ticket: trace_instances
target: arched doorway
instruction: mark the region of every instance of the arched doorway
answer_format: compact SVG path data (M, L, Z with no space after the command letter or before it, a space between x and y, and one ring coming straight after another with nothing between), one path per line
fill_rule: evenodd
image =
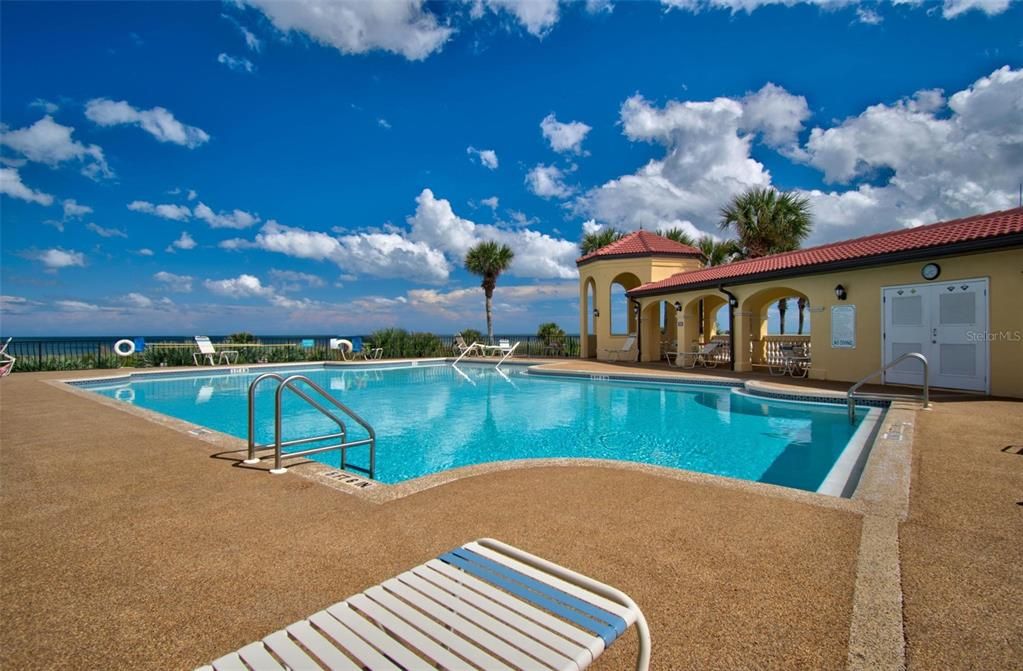
M592 276L583 281L583 295L581 296L582 314L581 318L580 341L581 354L583 358L596 358L597 352L596 318L594 313L597 308L596 283Z
M760 290L743 301L742 312L749 320L748 343L751 365L758 366L781 363L784 350L797 346L808 356L812 356L810 350L810 336L809 301L807 296L801 292L786 286L775 286Z
M636 334L638 325L638 316L631 301L627 295L628 291L640 286L641 281L635 274L626 272L619 274L613 278L609 286L610 300L610 312L608 316L610 327L610 336L624 336Z

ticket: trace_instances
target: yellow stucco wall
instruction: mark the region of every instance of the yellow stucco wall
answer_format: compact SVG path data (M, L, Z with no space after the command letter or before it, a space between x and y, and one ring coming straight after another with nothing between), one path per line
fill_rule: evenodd
M748 343L759 335L766 305L791 290L791 295L802 292L810 301L809 317L813 363L811 374L812 378L853 382L882 366L882 287L924 283L919 270L930 260L924 259L910 262L727 286L739 300L734 327L736 334L736 370L751 369L748 347L740 347L737 343ZM995 334L989 345L990 389L993 395L1023 397L1023 249L1016 249L930 259L941 265L941 276L933 283L988 278L989 333ZM581 287L590 275L598 277L598 303L602 295L599 288L620 272L633 272L646 281L655 281L671 274L666 265L655 266L646 259L625 259L618 261L604 261L600 269L580 267ZM640 298L643 316L657 314L650 306L655 303L679 301L683 306L680 342L689 343L698 331L693 323L693 305L699 298L722 294L706 289ZM856 349L831 349L830 310L835 305L856 305ZM597 348L619 346L623 338L612 338L597 326ZM649 341L644 337L643 360L655 360L659 353L645 344ZM833 290L840 283L849 293L846 301L838 301ZM640 330L647 329L648 320L643 320Z
M628 335L612 335L611 330L611 316L610 289L615 278L625 273L630 273L638 278L640 284L661 280L680 272L702 268L702 264L698 259L690 258L652 256L648 257L612 258L589 262L579 267L580 281L580 329L583 358L591 357L606 358L606 349L619 348L625 343ZM594 320L594 332L588 331L589 315L595 306L601 315ZM593 303L588 302L587 287L591 281L595 288L595 299ZM614 305L614 311L629 309L627 305ZM597 337L588 339L587 335Z

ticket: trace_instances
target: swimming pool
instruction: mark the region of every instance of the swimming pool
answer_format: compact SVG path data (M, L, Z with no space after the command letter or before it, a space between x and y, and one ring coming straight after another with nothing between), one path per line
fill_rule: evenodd
M850 425L844 406L795 403L746 396L731 387L531 375L524 366L462 365L438 364L346 367L323 365L288 369L286 374L305 374L367 420L377 432L376 479L384 483L395 483L457 467L506 460L534 458L595 458L638 462L818 491L840 460L848 465L859 458L845 450L866 416L875 421L878 409L857 413L857 422ZM195 374L134 375L126 379L77 385L92 392L245 439L247 435L247 392L249 383L264 370L253 368L234 374L224 371ZM283 402L284 440L332 432L330 421L290 393ZM259 387L256 399L257 441L272 442L274 383ZM349 449L348 464L367 466L368 447ZM340 464L337 451L311 457L333 466ZM349 440L366 436L362 429L352 424Z

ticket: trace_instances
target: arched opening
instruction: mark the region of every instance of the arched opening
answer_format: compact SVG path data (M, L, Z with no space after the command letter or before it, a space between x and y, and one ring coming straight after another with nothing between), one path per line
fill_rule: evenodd
M797 290L784 286L766 288L750 296L743 302L742 311L750 319L749 338L751 362L754 366L780 364L786 354L796 348L801 355L810 356L810 317L808 296Z
M626 292L640 286L641 282L636 275L626 272L618 275L612 279L609 289L610 295L610 313L609 318L610 334L614 336L623 336L637 333L637 315Z
M584 290L582 306L583 312L581 323L583 327L580 338L584 358L597 358L596 318L593 313L597 306L596 281L590 276L584 283Z
M642 310L642 318L640 329L643 345L641 358L645 361L655 361L663 359L665 351L677 351L679 314L675 309L673 301L662 300L646 303Z
M710 292L687 299L683 309L683 318L684 328L680 334L679 345L684 351L692 351L700 349L712 341L720 343L713 357L723 364L730 360L730 336L731 326L726 295L716 292Z

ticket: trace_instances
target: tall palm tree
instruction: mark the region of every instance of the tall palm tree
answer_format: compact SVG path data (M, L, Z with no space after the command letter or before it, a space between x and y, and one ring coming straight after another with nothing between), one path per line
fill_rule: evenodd
M468 251L465 258L465 266L466 270L482 278L481 287L484 288L488 337L493 342L492 299L498 276L507 269L514 257L514 253L510 247L493 241L485 241L477 244Z
M721 209L719 227L724 230L733 230L737 238L740 258L753 258L798 249L802 242L809 234L812 227L812 220L808 199L789 192L779 192L771 188L749 190L734 197L730 203Z
M754 188L734 197L730 203L721 210L720 228L735 231L739 247L738 258L753 258L798 249L812 228L812 218L808 199L789 192L780 192L772 188ZM782 298L776 303L780 317L780 331L784 335L784 319L787 308L786 299Z
M804 312L808 304L807 298L801 296L797 298L798 320L798 334L802 335L804 330L805 322L805 317Z
M661 236L687 246L696 246L696 240L687 232L683 229L676 227L660 231Z
M618 240L625 235L623 232L614 228L601 228L600 230L585 233L580 243L581 252L583 256L587 255Z
M705 265L709 267L723 264L731 262L738 253L738 246L736 242L730 239L719 241L708 235L704 235L698 240L695 246L701 250L705 257Z

